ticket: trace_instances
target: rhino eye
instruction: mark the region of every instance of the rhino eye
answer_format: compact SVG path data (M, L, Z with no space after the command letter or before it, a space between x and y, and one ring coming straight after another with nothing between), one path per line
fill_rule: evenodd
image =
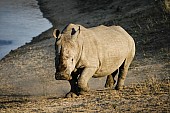
M72 34L73 36L76 32L74 28L72 28L71 36Z
M72 61L73 63L73 58Z

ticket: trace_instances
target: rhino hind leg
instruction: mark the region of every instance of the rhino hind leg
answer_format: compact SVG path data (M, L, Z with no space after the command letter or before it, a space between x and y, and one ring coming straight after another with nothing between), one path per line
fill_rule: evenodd
M127 57L119 68L119 71L117 84L115 88L116 90L120 90L123 89L124 83L128 70L129 67L134 57L135 53L135 44L134 44L132 49L128 56Z
M115 88L116 90L120 90L123 89L124 83L128 70L128 69L133 58L134 57L130 57L126 59L125 60L119 68L119 71L117 84Z
M105 88L113 88L113 87L116 82L116 80L114 79L118 72L118 68L117 70L112 73L112 74L107 76L106 83L105 84Z

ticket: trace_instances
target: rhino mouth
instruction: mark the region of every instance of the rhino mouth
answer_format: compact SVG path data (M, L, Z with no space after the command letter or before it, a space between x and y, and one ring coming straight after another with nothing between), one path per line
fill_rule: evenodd
M55 75L55 79L58 80L71 80L72 78L72 76L64 73L58 72L56 72Z

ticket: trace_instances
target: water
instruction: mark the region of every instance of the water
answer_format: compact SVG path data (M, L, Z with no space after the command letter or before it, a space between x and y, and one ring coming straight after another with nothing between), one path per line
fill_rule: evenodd
M43 17L41 12L40 11L36 0L0 0L0 59L2 58L12 50L13 50L23 45L27 42L30 42L32 38L38 35L42 32L48 29L52 26L48 20L44 18Z

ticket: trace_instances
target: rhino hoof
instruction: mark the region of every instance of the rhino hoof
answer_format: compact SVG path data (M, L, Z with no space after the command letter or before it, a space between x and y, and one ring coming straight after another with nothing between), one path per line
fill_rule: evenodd
M74 93L72 92L68 92L70 93L67 93L65 97L68 98L74 98L78 96Z
M123 86L118 86L116 85L115 89L118 90L122 90L123 88Z
M82 95L86 95L87 93L87 91L80 91L79 94Z
M111 89L113 86L112 84L105 84L105 88Z
M108 81L110 82L107 81L105 85L105 88L111 88L109 89L113 88L113 87L116 82L116 80L113 81L115 82L112 82Z

